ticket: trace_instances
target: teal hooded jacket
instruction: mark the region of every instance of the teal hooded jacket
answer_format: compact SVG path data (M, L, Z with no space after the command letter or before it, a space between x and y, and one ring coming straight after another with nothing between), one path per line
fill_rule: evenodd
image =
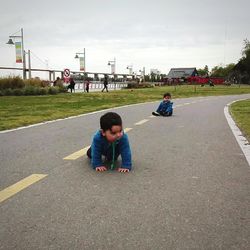
M117 159L118 156L121 155L122 161L122 167L131 170L132 166L131 156L131 152L128 138L127 134L123 132L123 133L122 137L114 142L114 153L113 150L112 143L108 142L105 136L104 137L99 129L95 134L92 141L91 148L91 164L94 169L103 165L102 160L102 155L106 156L108 160Z

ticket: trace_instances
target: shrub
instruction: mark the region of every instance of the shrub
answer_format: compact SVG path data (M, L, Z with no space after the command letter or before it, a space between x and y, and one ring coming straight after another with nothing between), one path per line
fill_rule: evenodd
M59 92L59 88L57 87L49 87L48 89L48 93L52 95L54 95L58 93Z
M38 78L30 78L32 79L28 79L24 80L25 86L42 87L41 86L41 80Z
M25 86L24 91L24 95L35 95L37 93L38 95L38 93L35 87L33 86Z
M39 95L44 95L48 94L48 89L46 88L40 88L39 91Z
M13 91L13 95L18 96L24 95L24 90L22 89L14 89Z
M41 83L41 87L50 87L51 86L51 82L46 80L42 80Z
M0 78L0 89L2 90L10 88L11 84L10 83L10 78Z
M19 77L8 77L6 78L0 78L0 89L11 89L22 88L24 87L24 83L22 79Z
M142 83L140 84L133 82L130 83L129 82L126 88L130 89L135 88L150 88L154 87L154 85L149 83Z
M0 92L1 90L0 96L9 95L14 95L18 96L23 95L44 95L49 94L54 95L59 93L60 92L67 92L67 88L63 86L55 87L50 87L50 82L48 81L42 81L38 78L22 80L20 77L12 77L10 76L6 78L0 78Z
M65 86L59 86L58 89L59 93L64 93L68 92L67 87Z
M16 89L20 88L19 89L24 87L25 85L23 80L19 77L15 77L13 78L12 78L11 83L11 87L12 89Z
M9 89L6 89L3 91L4 95L9 96L13 95L13 90L11 88L7 88Z
M128 83L126 88L130 89L133 88L137 88L138 83L133 82L129 82L131 83Z

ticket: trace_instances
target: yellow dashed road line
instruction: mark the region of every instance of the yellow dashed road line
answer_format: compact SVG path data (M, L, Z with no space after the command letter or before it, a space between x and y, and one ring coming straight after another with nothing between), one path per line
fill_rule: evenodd
M86 154L87 151L90 146L91 145L89 145L84 148L67 156L64 158L62 159L67 160L75 160ZM135 125L141 125L147 122L148 121L149 121L148 119L144 119L134 124ZM191 104L192 103L185 103L183 104L179 104L174 106L176 109L176 107L180 107ZM125 128L124 131L126 133L133 129L134 128ZM156 116L150 115L149 118L153 118Z
M75 160L81 157L86 154L87 151L90 146L91 145L89 145L84 148L67 156L64 158L62 159L67 160ZM148 121L149 121L148 119L144 119L134 124L135 125L141 125L147 122ZM175 105L175 109L177 107L180 107L191 104L192 103L183 103L185 104L181 104ZM134 128L125 128L124 131L126 133L133 129ZM153 118L156 116L150 115L149 118Z
M33 174L29 176L14 184L4 189L5 190L0 191L0 202L1 202L9 198L19 192L31 185L47 176L48 175L40 174Z
M126 133L130 131L131 130L133 129L131 128L125 128L124 131Z
M90 145L89 145L85 147L84 148L69 155L63 158L65 160L75 160L85 155L86 155L88 148L89 150ZM131 130L133 129L131 128L125 128L124 131L126 133Z
M66 160L75 160L86 154L87 151L90 146L89 144L88 146L87 146L84 148L65 157L65 158L62 159Z

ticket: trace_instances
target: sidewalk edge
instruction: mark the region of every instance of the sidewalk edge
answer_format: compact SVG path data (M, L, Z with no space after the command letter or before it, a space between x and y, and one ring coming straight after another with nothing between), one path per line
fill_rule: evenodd
M249 165L250 167L250 145L248 141L243 135L241 131L234 121L229 111L229 106L235 102L250 99L248 98L244 99L242 99L236 100L227 104L224 108L224 114L226 118L230 128L236 139L240 147L244 154Z

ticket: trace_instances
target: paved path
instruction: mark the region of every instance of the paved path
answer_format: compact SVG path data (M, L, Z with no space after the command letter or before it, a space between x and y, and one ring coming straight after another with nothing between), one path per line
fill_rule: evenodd
M224 106L230 102L250 95L230 96L180 99L174 100L175 106L174 116L166 118L160 117L151 117L151 112L156 109L158 103L150 103L115 109L123 118L125 128L131 128L128 132L132 149L134 169L130 174L123 174L113 171L98 174L90 168L88 159L81 156L83 148L90 144L92 135L99 125L99 117L105 112L100 112L79 117L6 133L0 135L0 189L5 198L0 204L0 249L153 249L249 249L250 168L228 125L223 112ZM11 197L11 192L18 192ZM70 156L71 160L63 159Z

